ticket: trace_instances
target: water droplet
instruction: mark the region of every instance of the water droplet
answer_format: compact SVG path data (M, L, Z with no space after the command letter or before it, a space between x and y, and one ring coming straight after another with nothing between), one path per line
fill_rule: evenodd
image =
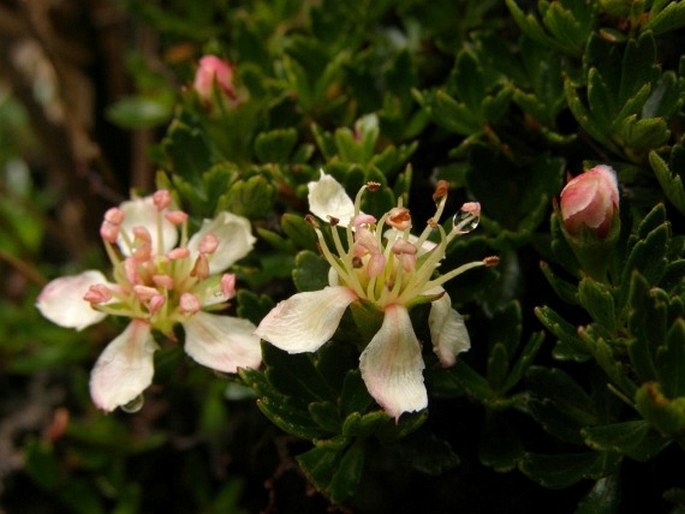
M132 400L125 404L120 407L124 412L131 413L135 413L141 410L144 404L144 398L142 394L136 397Z
M453 230L460 234L465 234L472 231L478 227L480 220L480 216L474 212L461 210L456 214L454 215L452 220L453 224Z

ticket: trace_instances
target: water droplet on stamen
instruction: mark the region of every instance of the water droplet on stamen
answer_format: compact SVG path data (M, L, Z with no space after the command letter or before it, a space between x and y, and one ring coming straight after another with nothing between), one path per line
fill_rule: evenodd
M144 398L142 394L136 397L132 400L125 404L120 407L124 412L131 413L135 413L141 410L144 404Z
M480 217L472 212L460 210L457 214L454 215L452 220L453 224L453 231L454 231L460 234L465 234L470 232L477 228L480 221Z

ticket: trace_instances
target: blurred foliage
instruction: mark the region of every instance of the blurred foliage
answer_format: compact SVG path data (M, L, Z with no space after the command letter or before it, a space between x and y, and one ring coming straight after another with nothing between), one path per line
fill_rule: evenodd
M377 194L365 196L364 212L382 214L401 198L421 227L433 211L429 199L438 178L450 181L452 213L465 201L480 201L483 215L479 229L450 245L442 270L490 255L500 256L500 267L469 272L445 285L466 321L473 347L450 368L442 368L428 347L423 353L430 408L392 420L370 397L357 369L359 349L369 341L348 313L331 341L315 354L291 355L263 342L263 367L226 378L185 360L179 345L168 345L156 355L156 375L142 411L99 414L87 398L89 370L104 344L117 333L116 321L81 333L62 329L40 318L33 305L45 280L104 263L95 232L75 246L65 243L74 228L68 209L88 209L64 198L97 196L103 209L137 184L128 165L110 156L119 189L108 191L109 177L92 177L104 168L72 171L85 187L80 192L50 169L50 144L11 74L0 80L0 308L0 512L326 512L477 512L676 513L685 511L685 235L685 64L684 49L685 2L664 0L524 0L297 1L293 0L125 2L118 8L131 30L154 35L153 51L122 35L122 57L130 84L127 93L96 108L107 123L153 137L146 154L156 167L153 182L172 191L195 225L225 209L249 218L259 239L256 250L236 266L239 290L233 306L239 315L256 323L281 299L326 285L328 266L319 255L315 234L307 222L307 184L326 170L352 195L368 180L382 184ZM575 175L599 162L615 167L621 188L622 231L604 280L586 275L566 241L553 205L567 174ZM211 53L234 63L241 101L232 107L203 104L191 85L198 57ZM419 340L429 341L426 308L411 310ZM107 86L93 77L96 91Z

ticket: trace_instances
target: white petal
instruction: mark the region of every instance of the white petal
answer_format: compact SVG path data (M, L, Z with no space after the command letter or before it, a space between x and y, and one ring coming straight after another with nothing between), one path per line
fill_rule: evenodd
M95 404L100 408L106 411L111 411L117 407L124 405L135 399L151 384L154 372L153 353L158 348L152 337L149 324L141 320L133 320L122 333L107 346L98 359L91 374L90 385L91 396Z
M42 315L51 321L63 327L81 329L101 321L107 315L92 308L90 303L83 299L90 286L98 284L108 284L107 280L103 274L98 271L90 270L77 275L58 278L47 284L38 297L36 305Z
M235 373L238 368L258 368L261 362L260 338L254 335L255 326L248 320L232 317L211 314L199 311L183 323L186 337L185 342L185 350L196 362L213 369L224 372Z
M406 307L399 305L391 305L386 308L383 323L380 329L360 356L360 371L369 392L379 404L392 416L396 419L404 412L413 412L426 408L428 403L426 389L424 385L422 372L424 368L420 344L415 334Z
M150 233L153 252L158 255L164 254L175 247L178 241L178 230L176 226L164 218L164 215L160 216L151 196L144 198L139 198L124 202L119 206L124 214L124 218L119 229L126 234L130 241L134 240L133 229L136 227L143 227ZM131 256L131 249L124 243L123 239L120 235L116 242L125 256ZM158 219L161 219L162 235L163 240L161 246L160 243L158 229Z
M278 303L260 323L255 334L281 349L292 353L311 352L315 351L332 337L335 332L346 309L357 297L355 293L346 286L326 287L319 291L298 293L286 300Z
M328 221L330 215L331 216L338 219L341 225L345 226L349 225L351 219L354 215L354 206L353 202L347 194L341 184L336 181L333 177L322 172L320 179L317 181L308 183L308 199L310 211L322 220Z
M451 299L446 292L442 297L432 302L428 322L434 349L434 351L439 358L443 366L452 366L456 361L456 355L470 348L470 338L462 317L458 312L451 307Z
M222 212L211 220L205 219L199 231L193 235L188 243L188 248L191 253L191 258L193 262L198 253L198 248L204 236L211 233L218 238L219 245L216 251L209 257L209 266L210 274L218 273L225 270L235 262L248 254L252 249L256 240L252 233L249 219L227 212Z

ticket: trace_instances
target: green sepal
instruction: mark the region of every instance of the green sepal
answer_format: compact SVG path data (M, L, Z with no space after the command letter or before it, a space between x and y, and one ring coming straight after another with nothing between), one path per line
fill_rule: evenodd
M267 132L263 132L258 135L255 140L255 153L258 159L263 163L287 163L297 141L298 134L296 128L287 128L285 129L278 129Z
M645 462L652 458L671 442L657 433L647 421L641 420L636 420L592 427L587 427L581 430L586 445L598 451L609 452L616 452L624 454L637 461Z
M620 456L614 453L585 452L581 453L548 455L530 453L526 453L519 462L519 469L527 476L541 485L551 489L563 489L583 479L598 479L614 472L620 460Z
M312 291L318 291L329 285L328 280L328 273L330 268L330 264L318 254L308 250L303 250L296 255L295 262L295 268L292 273L294 284L299 292Z

